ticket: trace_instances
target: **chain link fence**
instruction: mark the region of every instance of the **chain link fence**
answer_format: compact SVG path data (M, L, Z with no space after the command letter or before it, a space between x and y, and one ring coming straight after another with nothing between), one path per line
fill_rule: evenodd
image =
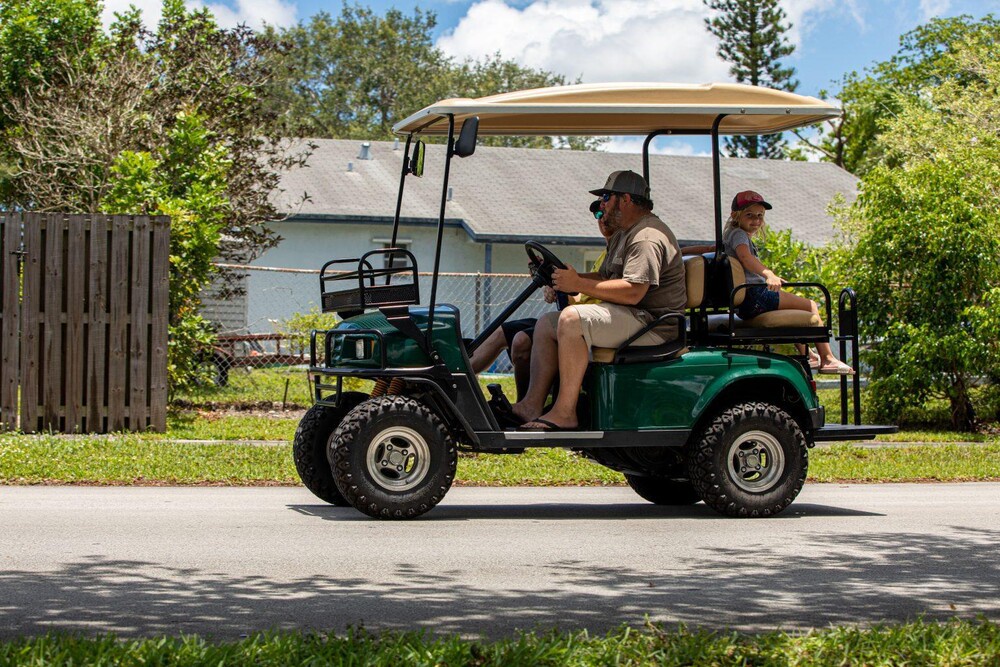
M235 265L217 265L224 270L214 285L203 297L203 315L217 327L218 341L213 361L219 368L218 380L222 385L227 380L221 376L234 368L254 368L301 365L308 362L308 335L313 328L331 328L336 320L335 315L321 313L319 270ZM523 274L441 273L438 280L437 303L454 305L459 309L463 337L473 338L530 284L530 275ZM537 317L555 307L544 302L541 291L536 291L511 318ZM429 304L433 276L428 273L418 273L421 305ZM490 370L499 373L509 372L511 367L507 355L503 353Z

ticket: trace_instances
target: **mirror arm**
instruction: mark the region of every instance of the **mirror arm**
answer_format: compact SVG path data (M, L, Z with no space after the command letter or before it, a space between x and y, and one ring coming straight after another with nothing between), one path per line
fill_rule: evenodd
M412 136L412 133L407 135L398 190L398 193L394 217L392 237L390 247L396 247L396 243L398 236L398 231L400 222L401 210L405 181L406 177L409 172L409 161ZM387 275L386 281L388 285L389 278Z
M443 235L451 163L455 138L455 121L454 114L448 114L448 140L441 195L437 233L435 256L426 333L428 343L431 347L431 338L433 329L436 300Z

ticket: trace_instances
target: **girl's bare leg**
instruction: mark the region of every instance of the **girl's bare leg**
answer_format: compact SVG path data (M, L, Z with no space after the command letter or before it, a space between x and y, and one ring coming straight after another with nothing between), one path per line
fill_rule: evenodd
M793 294L783 291L779 292L779 310L800 310L809 312L816 316L822 325L822 320L819 316L818 305L812 300ZM830 344L824 341L816 343L816 348L821 360L821 366L835 365L839 362L833 353Z

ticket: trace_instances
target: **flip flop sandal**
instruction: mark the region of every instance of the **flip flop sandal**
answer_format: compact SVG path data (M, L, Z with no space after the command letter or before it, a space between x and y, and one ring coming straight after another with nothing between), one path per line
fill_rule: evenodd
M836 364L825 365L820 367L818 372L821 374L836 375L854 375L854 370L852 367L841 361L837 361Z

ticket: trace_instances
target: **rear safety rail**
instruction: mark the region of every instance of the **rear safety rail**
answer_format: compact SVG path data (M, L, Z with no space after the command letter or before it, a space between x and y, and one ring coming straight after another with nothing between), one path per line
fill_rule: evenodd
M323 312L356 313L378 306L411 305L419 303L419 289L417 275L417 263L413 254L403 248L387 248L367 252L361 258L337 259L325 263L320 272L321 303ZM375 267L369 259L377 256L383 257L383 267ZM354 265L354 270L337 269L344 265Z
M835 339L839 344L839 359L847 360L848 344L850 345L850 359L854 373L850 378L852 389L848 390L848 376L844 375L840 376L841 402L841 424L848 425L848 396L850 392L853 408L853 419L855 425L861 425L860 379L859 356L859 339L857 315L857 297L855 291L848 287L841 291L838 302L838 333Z
M749 283L740 284L732 289L730 296L728 331L723 336L732 344L761 344L795 342L819 342L829 340L833 335L831 324L832 300L828 289L822 283L808 282L785 282L782 287L814 288L822 293L826 313L823 326L771 326L753 327L754 320L747 321L748 326L736 327L736 298L740 291L746 290L751 287L760 287L760 283L753 284Z

